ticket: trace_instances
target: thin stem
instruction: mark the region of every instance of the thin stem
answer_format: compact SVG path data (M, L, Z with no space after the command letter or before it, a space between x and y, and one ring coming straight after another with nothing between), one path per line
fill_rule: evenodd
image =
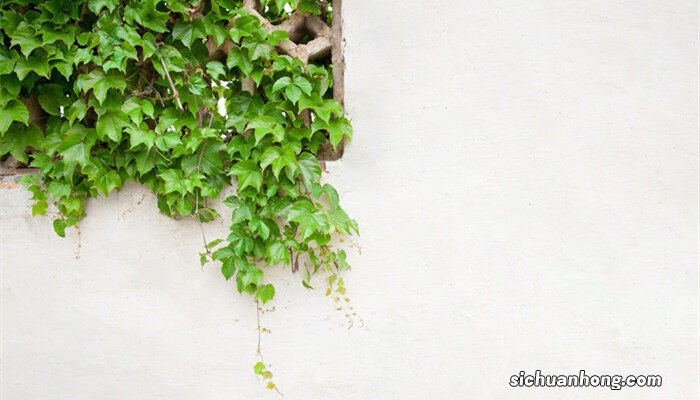
M177 90L174 84L163 59L162 56L159 55L160 62L167 79L171 88L173 92L173 96L180 111L184 111L184 109L180 100L178 91Z

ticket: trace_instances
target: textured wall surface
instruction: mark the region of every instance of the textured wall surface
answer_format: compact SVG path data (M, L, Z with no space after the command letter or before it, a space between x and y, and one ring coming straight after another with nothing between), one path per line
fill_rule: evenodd
M362 236L356 241L363 251L349 251L354 270L345 277L352 300L367 324L348 330L321 288L308 293L289 272L267 274L279 289L274 311L262 317L272 334L264 336L264 350L286 399L675 399L695 399L698 393L698 9L695 1L417 1L346 1L346 97L356 136L342 160L328 165L328 179L337 186L348 212L359 220ZM79 238L73 230L65 240L54 236L47 218L31 218L27 193L21 189L0 189L2 366L1 400L246 399L280 398L257 382L250 369L255 361L255 309L249 298L239 296L214 267L201 271L198 261L202 235L196 222L171 220L157 213L154 197L132 185L109 198L91 202ZM531 389L508 387L511 374L539 369L547 373L662 374L664 387L653 389ZM225 231L225 221L205 226L210 239Z

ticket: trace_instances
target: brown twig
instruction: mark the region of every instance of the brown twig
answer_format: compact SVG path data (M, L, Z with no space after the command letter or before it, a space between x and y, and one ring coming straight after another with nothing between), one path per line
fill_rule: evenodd
M172 91L173 91L173 96L180 111L184 111L184 109L181 102L179 97L179 93L177 90L169 73L166 65L162 57L162 56L159 55L160 62Z

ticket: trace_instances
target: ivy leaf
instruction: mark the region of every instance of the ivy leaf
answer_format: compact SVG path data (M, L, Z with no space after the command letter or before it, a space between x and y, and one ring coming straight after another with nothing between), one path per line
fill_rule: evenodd
M285 89L285 94L288 99L294 104L296 104L299 100L301 96L302 92L302 91L298 86L294 85L288 85Z
M211 61L206 64L207 72L207 74L211 76L211 78L216 79L218 79L226 76L226 72L222 63L217 61Z
M104 140L106 136L115 142L121 142L123 128L129 125L128 117L121 111L111 110L99 116L95 127L98 137L102 140Z
M23 55L27 57L31 54L34 49L42 46L42 42L40 37L32 26L27 24L28 23L22 21L10 36L11 38L11 44L14 46L19 46Z
M27 58L19 57L15 65L15 72L20 80L23 80L31 71L42 77L49 78L50 69L47 57L32 55Z
M126 129L129 134L130 144L131 149L135 148L142 144L149 150L155 145L156 137L155 132L149 129L143 129L139 127L135 126L130 126Z
M37 127L32 125L30 126L19 126L6 132L0 141L0 157L1 157L9 153L17 160L24 163L28 163L28 158L25 152L26 148L31 147L37 149L41 149L41 145L43 138L43 132Z
M54 43L58 41L62 41L65 45L72 45L75 40L75 33L76 29L75 26L69 26L64 29L60 31L53 31L45 29L42 34L43 42L43 46Z
M339 119L334 119L329 122L327 128L329 135L331 143L335 150L343 137L352 138L352 126L346 118L341 118Z
M226 39L227 35L226 29L222 26L215 23L211 23L207 25L208 30L208 34L214 39L214 43L218 46L222 45Z
M95 97L101 105L103 103L107 95L109 89L113 88L123 92L126 87L126 82L123 74L115 70L111 70L106 74L102 69L95 69L87 75L82 75L85 77L82 82L82 89L87 92L88 90L92 89Z
M96 14L100 14L101 9L106 7L111 13L117 5L119 1L117 0L89 0L87 5L89 10Z
M173 27L172 35L174 39L179 40L188 47L191 47L193 42L197 39L200 39L206 37L206 32L204 24L202 20L196 19L191 22L191 23L180 21Z
M312 185L320 179L322 171L320 164L317 158L313 154L306 152L304 152L299 155L297 162L298 167L301 173L304 184L307 189L311 189Z
M15 64L18 58L18 53L14 50L8 49L4 47L0 47L0 75L10 74L13 70Z
M65 221L60 219L55 219L52 224L54 230L59 237L65 237L65 230L67 226Z
M276 222L270 219L265 218L261 220L257 230L261 237L266 240L272 235L279 235L279 228Z
M39 93L38 100L41 107L50 115L59 116L61 115L61 107L64 107L70 104L70 100L65 95L64 88L57 84L46 84L39 87Z
M223 247L215 251L212 256L212 259L215 260L223 261L227 259L232 259L235 255L235 254L231 248L227 246L228 247Z
M266 284L259 287L256 293L256 299L265 304L274 298L275 292L274 286L270 284Z
M137 125L141 124L143 120L143 115L142 106L138 99L131 97L122 104L121 109L126 115L128 115L132 122Z
M287 76L284 77L280 78L273 84L272 92L276 92L280 90L283 89L291 84L291 78Z
M312 89L313 89L311 83L305 78L301 76L298 76L294 78L294 85L298 87L303 93L307 95L311 95Z
M229 257L225 259L224 260L221 267L221 271L224 277L227 281L234 275L236 268L235 264L234 257Z
M327 230L329 227L326 215L322 212L316 209L308 199L303 198L299 200L291 207L287 216L287 220L291 222L297 222L299 225L299 233L303 241L314 233L318 229Z
M178 193L184 196L187 192L187 188L184 182L183 174L180 170L174 169L168 169L160 174L159 176L163 181L163 193L167 194L170 193Z
M336 149L338 144L342 141L343 137L352 138L352 127L349 121L345 117L337 119L332 119L327 122L317 118L312 124L312 129L314 132L318 130L324 129L328 131L330 141L334 149Z
M278 175L285 166L289 168L292 174L294 173L297 167L297 162L296 155L292 146L286 145L281 148L279 147L271 147L267 148L261 157L260 166L264 171L268 165L272 165L272 171L276 178L280 176Z
M281 241L278 240L271 243L267 248L266 252L268 261L267 264L270 265L275 265L281 263L288 265L291 257L289 252L287 248Z
M269 60L272 56L273 48L270 44L263 42L259 42L255 41L245 40L243 45L248 51L249 56L251 61L255 61L259 59Z
M230 174L236 175L238 186L238 190L239 192L249 186L255 188L258 192L262 186L263 174L261 169L253 160L247 160L236 163L230 170Z
M237 287L240 292L254 293L257 286L261 283L263 275L263 271L256 267L248 268L240 270L236 277Z
M64 140L57 148L58 153L63 157L65 163L69 165L78 163L81 167L85 167L89 164L91 150L97 138L95 130L86 128L80 125L76 125L68 131Z
M328 213L328 217L331 228L331 230L335 229L345 234L351 234L353 231L358 234L358 226L356 221L352 220L342 208L337 206Z
M253 64L245 53L241 51L241 49L236 47L232 47L227 56L227 61L226 63L228 68L231 69L237 66L243 74L247 76L251 74L253 70Z
M304 96L300 99L298 104L299 110L310 109L321 119L326 122L328 122L332 115L342 116L343 113L342 108L338 102L328 99L323 99L316 93L312 93L311 96Z
M15 100L11 101L0 110L0 138L2 134L8 130L14 120L28 125L29 114L27 108L21 101Z
M122 183L120 175L114 170L108 171L102 171L95 179L94 183L96 188L100 190L106 197L115 189L121 186Z
M71 192L71 185L65 182L55 181L51 181L47 186L47 190L52 199L58 200L64 197L70 196Z
M69 108L66 115L71 126L76 120L82 120L85 116L87 112L87 105L80 99L74 102Z
M257 145L266 135L271 134L276 142L282 142L284 138L284 128L278 124L276 120L268 115L264 115L256 118L248 123L247 129L253 129L256 142Z
M47 201L43 200L39 200L41 201L36 201L34 205L32 207L32 216L41 215L45 215L47 210L48 205Z
M139 17L140 22L144 27L157 32L166 32L167 29L166 25L169 19L169 13L158 11L156 7L160 0L145 0Z

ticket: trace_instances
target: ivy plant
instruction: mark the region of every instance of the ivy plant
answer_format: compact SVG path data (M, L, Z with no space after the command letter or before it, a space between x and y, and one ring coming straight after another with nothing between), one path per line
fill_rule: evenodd
M344 291L339 273L349 268L344 250L331 247L331 241L339 236L357 234L358 226L340 206L338 193L331 185L321 182L322 168L316 155L320 149L350 139L352 128L339 103L332 99L332 68L323 57L324 49L315 48L318 59L294 49L314 39L291 22L301 16L330 26L332 9L326 1L298 0L266 0L258 2L230 0L12 0L0 2L0 159L13 158L17 163L38 170L20 179L33 195L32 215L43 215L54 209L53 227L59 236L84 218L87 199L109 195L130 180L145 185L157 195L159 211L174 218L193 217L204 223L220 217L212 206L227 186L234 185L236 194L221 200L232 211L229 236L204 243L201 264L218 263L225 279L234 282L238 292L250 294L258 305L274 299L275 287L264 278L265 268L286 267L303 274L303 285L311 287L310 277L321 269L329 274L329 291ZM253 370L275 388L262 357Z

